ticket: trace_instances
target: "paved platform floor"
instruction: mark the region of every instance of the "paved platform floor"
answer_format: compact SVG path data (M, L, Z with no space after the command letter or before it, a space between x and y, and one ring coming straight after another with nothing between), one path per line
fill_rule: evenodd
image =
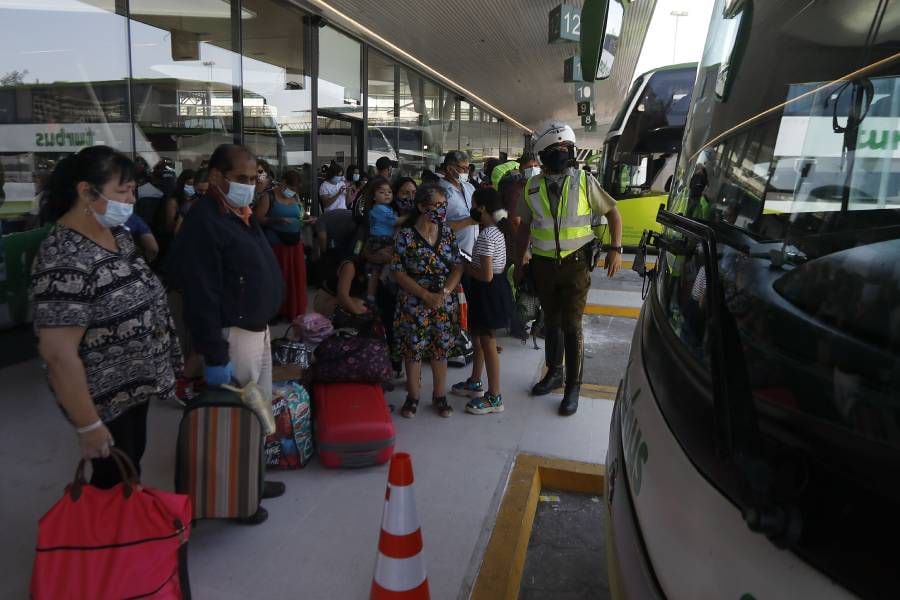
M453 399L456 415L443 420L423 403L415 420L396 419L397 449L413 454L417 503L423 531L430 586L435 600L467 597L479 565L514 456L520 451L597 463L605 459L612 406L610 401L585 398L577 415L566 419L556 416L559 395L531 399L527 394L540 369L544 353L504 337L503 368L505 413L480 417L464 414L464 399ZM255 528L223 522L202 522L193 532L190 548L191 585L196 599L304 598L310 600L366 599L374 567L387 472L386 466L353 471L325 471L315 459L306 470L271 473L271 478L287 482L287 495L264 503L270 514L269 522ZM79 456L75 437L54 405L39 360L32 360L0 370L0 401L4 410L0 425L0 521L5 529L0 548L0 563L6 576L0 579L0 598L26 598L38 518L58 499L74 471ZM181 410L171 406L153 405L150 414L149 446L144 462L144 484L171 490L176 432ZM626 356L631 328L616 344ZM451 383L466 377L466 371L451 369ZM403 391L389 394L390 402L402 404ZM430 398L430 384L426 384L422 398Z

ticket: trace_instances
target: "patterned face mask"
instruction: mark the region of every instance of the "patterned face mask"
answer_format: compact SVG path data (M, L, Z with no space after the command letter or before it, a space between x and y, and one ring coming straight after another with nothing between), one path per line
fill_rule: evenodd
M447 210L446 204L442 204L430 208L424 213L430 222L440 225L446 220Z

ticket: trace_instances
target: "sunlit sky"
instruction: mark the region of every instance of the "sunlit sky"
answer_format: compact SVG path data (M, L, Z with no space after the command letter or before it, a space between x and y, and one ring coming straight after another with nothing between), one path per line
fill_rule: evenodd
M699 61L702 53L712 10L715 0L657 0L656 7L634 75L635 78L646 71L659 67L678 63ZM687 16L676 18L671 12L688 12ZM677 22L677 40L676 37L676 20Z

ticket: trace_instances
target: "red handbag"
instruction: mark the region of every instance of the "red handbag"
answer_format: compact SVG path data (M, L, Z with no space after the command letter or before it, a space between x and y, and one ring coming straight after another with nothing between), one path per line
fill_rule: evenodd
M190 501L187 496L146 488L140 485L135 468L126 454L114 448L112 453L124 481L106 490L86 484L84 477L85 459L79 462L73 483L67 486L65 494L39 521L38 539L30 589L32 599L87 599L96 600L134 598L147 598L155 600L182 600L191 598L187 571L187 544L192 516Z

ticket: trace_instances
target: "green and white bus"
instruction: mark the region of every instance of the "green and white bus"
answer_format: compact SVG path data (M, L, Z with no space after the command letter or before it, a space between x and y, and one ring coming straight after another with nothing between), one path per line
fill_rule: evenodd
M666 202L680 148L697 69L696 62L659 68L640 75L634 82L604 141L600 178L604 188L619 202L618 208L623 218L623 243L627 246L637 246L644 229L656 228L655 218L658 207Z

